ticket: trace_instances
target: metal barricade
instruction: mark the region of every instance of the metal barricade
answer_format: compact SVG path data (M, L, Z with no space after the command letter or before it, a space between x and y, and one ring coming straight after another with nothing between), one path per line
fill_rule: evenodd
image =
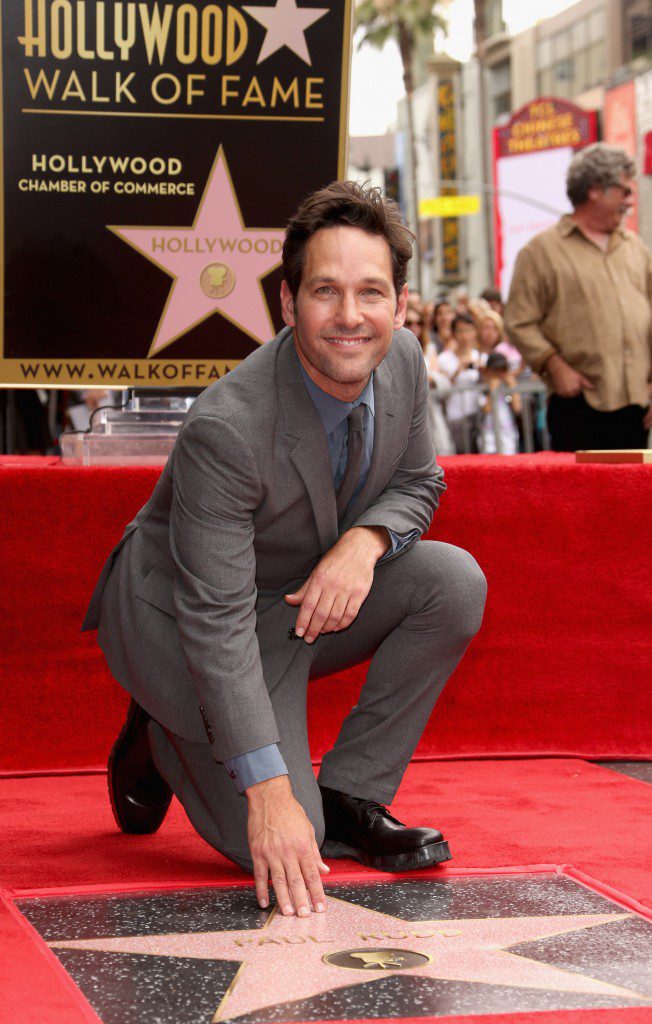
M521 397L522 411L515 419L519 434L519 452L526 453L550 449L550 438L547 426L546 414L548 390L541 381L522 381L512 388L501 385L493 389L482 383L452 385L445 390L444 409L453 394L470 393L477 397L477 410L460 420L456 440L458 454L478 453L478 438L482 436L483 415L492 415L492 424L496 445L496 454L505 454L505 445L501 430L500 418L497 414L497 399L510 399L515 393ZM489 398L489 408L486 414L481 410ZM461 436L461 451L459 442Z

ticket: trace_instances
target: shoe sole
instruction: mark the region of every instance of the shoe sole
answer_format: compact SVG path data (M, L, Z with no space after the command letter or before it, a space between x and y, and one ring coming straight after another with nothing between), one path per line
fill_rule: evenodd
M323 844L321 852L323 856L334 859L348 858L353 859L368 867L387 872L399 872L424 868L451 860L452 856L447 842L432 844L401 854L389 855L374 855L338 842L327 840Z

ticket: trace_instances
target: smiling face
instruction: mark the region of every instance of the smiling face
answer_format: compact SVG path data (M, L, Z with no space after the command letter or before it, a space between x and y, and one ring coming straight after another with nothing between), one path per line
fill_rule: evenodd
M380 364L390 347L393 331L404 325L407 303L407 286L396 296L392 275L390 246L382 235L373 235L358 228L340 225L318 230L307 243L301 283L295 301L286 282L282 283L281 298L284 321L293 331L298 357L311 379L324 391L344 401L353 401L364 389L374 368Z

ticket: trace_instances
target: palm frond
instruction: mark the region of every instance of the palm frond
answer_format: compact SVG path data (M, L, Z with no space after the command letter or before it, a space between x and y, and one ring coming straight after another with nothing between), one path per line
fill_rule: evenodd
M358 50L366 43L375 48L380 49L384 47L388 40L395 36L395 26L390 24L367 28L361 37L358 46Z
M382 47L386 41L394 35L398 35L399 23L403 24L416 42L431 37L438 30L447 31L447 22L441 12L442 3L431 0L361 0L356 9L355 21L356 27L366 29L359 46L368 43L375 47Z

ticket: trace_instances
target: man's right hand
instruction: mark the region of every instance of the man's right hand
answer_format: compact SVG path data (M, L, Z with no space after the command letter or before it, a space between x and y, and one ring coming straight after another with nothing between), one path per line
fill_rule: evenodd
M551 377L554 392L559 396L565 398L577 397L584 389L593 389L594 385L582 374L575 370L558 354L554 354L546 361L545 370Z
M270 876L282 915L305 917L309 916L311 902L316 913L325 911L325 897L320 874L329 874L330 868L322 861L312 824L293 794L288 776L284 775L255 784L246 790L248 805L248 840L253 861L256 893L260 905L265 908L269 903L268 882Z

